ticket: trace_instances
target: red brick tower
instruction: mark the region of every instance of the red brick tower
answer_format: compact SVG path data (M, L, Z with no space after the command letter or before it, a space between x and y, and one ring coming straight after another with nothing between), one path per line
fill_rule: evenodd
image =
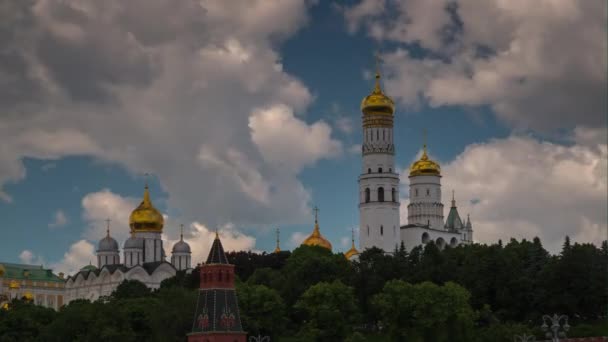
M234 285L234 265L229 264L217 232L207 260L200 270L200 288L195 317L193 325L192 333L188 334L188 342L246 342L246 334L243 330L241 323L236 293Z

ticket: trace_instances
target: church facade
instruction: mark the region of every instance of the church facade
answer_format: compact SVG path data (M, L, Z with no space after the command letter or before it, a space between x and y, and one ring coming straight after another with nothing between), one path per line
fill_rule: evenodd
M123 243L123 262L120 261L120 254L118 242L110 236L109 223L105 237L99 241L97 252L97 266L91 265L86 266L65 281L65 303L78 299L84 299L95 300L102 296L108 296L125 280L138 280L153 290L159 288L162 281L175 275L177 271L191 271L191 252L190 247L183 239L183 230L178 242L173 246L171 259L171 263L167 262L161 237L164 224L164 219L162 215L153 205L151 201L148 186L146 185L142 202L130 215L129 224L131 236Z
M466 222L461 219L453 196L448 218L444 220L444 207L442 202L441 171L439 164L428 157L425 142L422 157L411 165L409 171L409 199L407 224L401 226L399 194L399 175L395 169L394 158L395 150L393 128L395 106L393 100L384 94L380 85L380 74L376 71L374 88L371 94L364 98L361 105L363 133L362 154L362 168L359 180L360 249L375 247L391 253L403 243L407 250L433 241L439 248L472 243L474 231L469 217Z

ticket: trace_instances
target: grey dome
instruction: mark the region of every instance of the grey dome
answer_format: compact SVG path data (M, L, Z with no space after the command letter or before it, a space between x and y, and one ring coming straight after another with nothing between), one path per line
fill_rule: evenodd
M180 240L173 246L172 253L191 253L190 245L182 240Z
M139 249L143 248L143 240L139 238L131 237L125 241L124 248L127 249L131 248L132 249Z
M118 252L118 244L116 240L109 236L105 236L102 240L101 239L98 245L98 251L101 252Z

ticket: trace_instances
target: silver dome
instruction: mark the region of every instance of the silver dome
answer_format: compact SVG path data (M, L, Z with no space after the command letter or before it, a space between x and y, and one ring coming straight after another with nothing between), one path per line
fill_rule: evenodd
M182 240L180 240L173 246L172 253L191 253L190 245Z
M98 251L101 252L118 252L118 244L116 240L109 236L107 236L100 240L98 246Z
M143 240L139 238L134 237L130 237L125 241L124 248L127 249L131 248L132 249L139 249L143 248Z

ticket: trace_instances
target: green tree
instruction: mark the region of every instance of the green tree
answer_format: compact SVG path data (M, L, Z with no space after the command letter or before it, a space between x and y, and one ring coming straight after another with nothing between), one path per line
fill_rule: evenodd
M287 261L282 271L285 278L285 283L283 287L282 296L287 305L291 305L311 286L320 282L331 282L337 279L344 279L350 277L351 265L342 254L334 254L330 251L324 248L317 246L301 246L295 249Z
M469 304L470 293L459 285L449 282L442 287L429 282L413 285L400 280L392 280L387 283L381 293L374 296L372 301L374 309L378 311L382 324L394 340L421 341L470 341L472 337L473 322L475 318L475 314Z
M305 291L294 307L296 310L300 310L305 313L306 321L302 327L303 333L314 336L316 341L337 341L344 340L352 331L355 324L358 323L360 315L355 301L353 289L345 285L341 281L337 280L331 283L322 282L314 285Z
M54 310L35 305L31 301L16 299L9 303L10 308L7 310L0 309L0 341L5 342L20 341L37 341L44 327L55 319L56 314Z
M122 299L137 298L144 297L149 295L151 291L146 285L139 281L135 280L124 280L116 289L111 296L114 299Z
M287 321L285 304L277 291L262 285L254 285L246 283L239 283L237 287L237 292L241 317L245 330L251 335L256 335L260 334L275 337L280 335L286 328Z

